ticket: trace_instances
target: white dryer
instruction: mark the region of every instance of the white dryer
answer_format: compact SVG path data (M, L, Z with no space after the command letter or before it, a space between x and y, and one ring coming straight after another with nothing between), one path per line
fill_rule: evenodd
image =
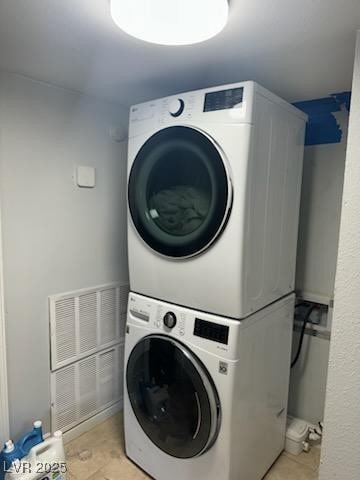
M227 86L191 92L145 103L132 107L130 114L128 163L128 240L130 288L134 292L204 311L239 319L245 317L294 290L295 265L305 126L306 117L303 113L253 82L246 82Z
M195 311L130 293L129 297L125 351L124 419L126 452L129 458L157 480L190 480L260 480L284 448L290 364L290 355L294 297L291 295L241 321L234 320Z

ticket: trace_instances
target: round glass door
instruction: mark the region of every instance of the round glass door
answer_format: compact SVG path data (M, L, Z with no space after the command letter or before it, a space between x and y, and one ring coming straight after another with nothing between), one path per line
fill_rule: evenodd
M141 237L151 248L164 255L174 257L185 257L197 254L211 244L223 230L230 210L232 193L229 179L220 151L206 135L193 128L178 126L164 129L154 135L143 145L135 159L130 172L128 190L129 209L133 223Z
M216 390L205 368L197 358L185 347L179 342L169 337L152 335L145 338L136 345L131 354L128 361L126 375L127 388L131 406L140 425L146 434L155 445L163 451L172 456L179 458L189 458L200 455L210 448L217 436L220 418L220 405Z

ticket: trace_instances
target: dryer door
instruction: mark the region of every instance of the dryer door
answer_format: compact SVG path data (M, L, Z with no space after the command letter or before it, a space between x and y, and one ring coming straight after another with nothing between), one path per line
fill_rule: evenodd
M134 226L145 243L160 254L171 257L187 257L197 254L208 247L217 238L224 228L231 208L232 196L231 184L222 152L211 138L199 130L181 125L164 129L155 134L142 146L135 159L130 172L128 188L128 198L130 213Z
M176 340L166 336L150 335L139 342L135 347L129 357L126 372L126 379L127 389L131 405L138 421L145 433L156 446L171 456L179 458L190 458L200 455L210 448L216 439L220 424L220 402L214 385L207 371L198 358L193 355L189 349Z

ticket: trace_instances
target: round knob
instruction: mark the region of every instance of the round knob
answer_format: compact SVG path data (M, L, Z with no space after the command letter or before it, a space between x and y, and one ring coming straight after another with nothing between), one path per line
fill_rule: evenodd
M176 117L180 116L184 110L185 104L183 100L181 99L175 99L173 100L172 100L169 106L169 112L171 116Z
M172 312L167 312L164 317L163 320L164 324L167 328L171 329L175 326L177 322L176 315Z

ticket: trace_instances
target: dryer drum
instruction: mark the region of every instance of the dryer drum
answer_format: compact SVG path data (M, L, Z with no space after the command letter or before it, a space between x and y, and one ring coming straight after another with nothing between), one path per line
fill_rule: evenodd
M200 455L209 449L216 439L220 424L220 405L219 398L214 385L207 371L199 359L192 354L190 350L181 343L169 337L158 335L150 335L139 342L132 351L127 364L126 377L127 390L132 408L142 429L154 444L163 451L172 456L179 458L191 458Z
M213 141L202 132L190 127L176 126L163 129L150 137L137 154L130 172L128 188L128 199L130 212L133 224L144 242L154 250L163 255L173 257L187 257L197 254L209 246L218 236L224 228L230 208L232 193L222 154Z

